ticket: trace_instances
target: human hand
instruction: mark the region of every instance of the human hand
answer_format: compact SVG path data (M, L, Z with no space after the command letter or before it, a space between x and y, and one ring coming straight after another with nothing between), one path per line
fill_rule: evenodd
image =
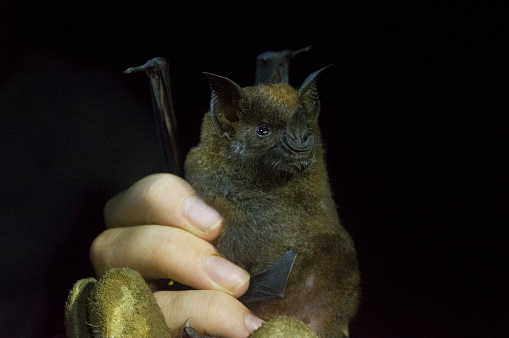
M176 336L179 329L188 319L193 318L191 325L200 333L215 336L242 337L247 335L262 324L262 320L255 316L241 303L236 299L247 290L249 283L249 273L221 257L210 241L218 237L222 228L222 220L219 214L197 197L196 193L188 183L174 175L166 174L156 174L144 178L125 191L112 198L105 206L104 213L107 230L101 233L94 241L90 250L91 260L97 275L101 276L107 269L115 267L129 267L139 272L146 280L161 279L171 279L196 289L189 291L156 291L154 295L163 313L172 336Z

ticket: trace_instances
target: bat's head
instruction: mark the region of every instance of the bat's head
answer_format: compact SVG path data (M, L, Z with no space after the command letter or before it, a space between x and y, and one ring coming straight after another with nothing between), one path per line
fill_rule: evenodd
M322 68L309 76L298 90L286 84L266 84L242 88L230 79L205 72L209 80L212 92L210 108L210 116L218 137L226 140L228 157L235 164L243 168L272 173L278 175L298 174L306 170L315 160L317 145L320 141L317 121L320 109L320 103L315 82Z

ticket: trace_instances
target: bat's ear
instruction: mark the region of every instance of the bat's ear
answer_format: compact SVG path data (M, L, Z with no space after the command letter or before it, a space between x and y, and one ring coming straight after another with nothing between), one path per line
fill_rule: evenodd
M299 89L298 92L299 97L309 112L312 112L318 115L320 110L320 102L317 90L316 81L321 72L326 69L332 66L331 64L314 72L308 76Z
M210 113L214 127L219 136L225 136L229 138L232 133L234 132L233 123L239 121L239 113L242 111L247 109L248 101L243 89L234 82L228 78L209 73L204 72L204 75L208 78L211 89Z

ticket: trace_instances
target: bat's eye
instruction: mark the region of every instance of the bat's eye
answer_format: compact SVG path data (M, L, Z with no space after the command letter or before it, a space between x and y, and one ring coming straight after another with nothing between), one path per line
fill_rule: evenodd
M268 136L271 132L270 128L265 125L262 125L257 127L256 132L259 137L263 137Z

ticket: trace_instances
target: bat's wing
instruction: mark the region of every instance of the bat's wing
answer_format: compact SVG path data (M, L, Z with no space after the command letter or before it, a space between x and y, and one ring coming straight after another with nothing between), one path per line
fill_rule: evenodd
M179 161L176 132L176 121L175 112L173 106L169 76L169 66L167 60L161 57L157 57L147 61L147 62L141 66L128 68L124 73L129 74L142 71L145 71L150 81L152 92L152 103L154 112L154 116L157 130L170 172L174 173L179 176L182 176L182 170Z
M264 270L251 275L250 285L246 293L238 299L245 304L266 300L278 298L284 298L284 293L288 279L297 255L296 249L291 246L278 261L268 268Z
M256 85L262 84L283 83L289 83L289 63L291 58L297 55L310 50L311 46L306 47L295 51L288 50L280 51L267 51L257 56L256 63Z

